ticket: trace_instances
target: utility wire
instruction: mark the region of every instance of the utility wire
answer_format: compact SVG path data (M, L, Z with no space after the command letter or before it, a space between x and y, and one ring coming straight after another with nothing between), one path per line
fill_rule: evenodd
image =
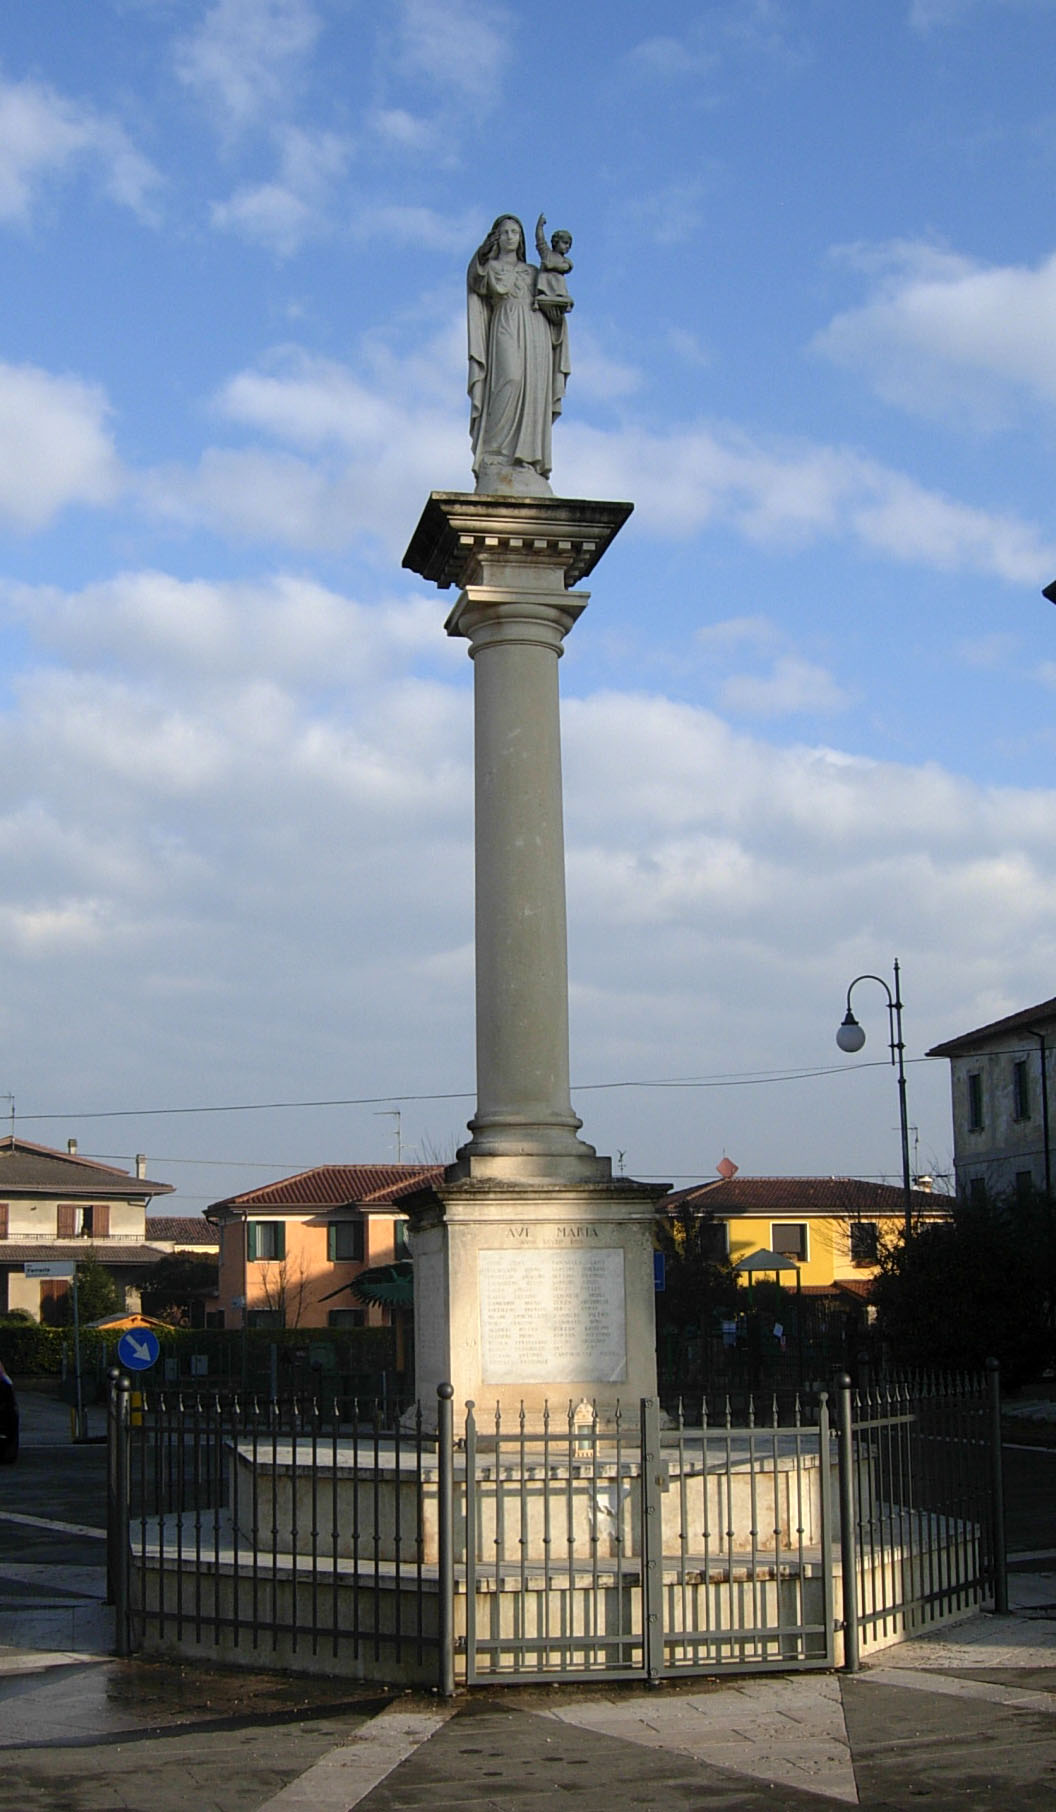
M19 1124L58 1120L79 1121L102 1119L188 1116L196 1114L224 1114L374 1106L382 1102L404 1102L408 1103L473 1100L474 1090L422 1093L388 1093L379 1096L292 1101L279 1101L152 1108L76 1111L68 1110L18 1115ZM572 1085L572 1093L638 1089L709 1089L756 1086L841 1075L874 1068L889 1068L887 1060L878 1059L857 1064L842 1064L819 1068L782 1071L742 1072L699 1078L635 1079ZM928 1059L907 1059L907 1063L927 1062Z

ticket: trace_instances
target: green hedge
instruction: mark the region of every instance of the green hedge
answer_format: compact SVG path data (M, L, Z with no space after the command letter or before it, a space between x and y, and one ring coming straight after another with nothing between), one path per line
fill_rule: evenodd
M247 1329L245 1336L246 1376L257 1384L270 1374L272 1348L277 1349L280 1380L295 1377L299 1383L313 1368L327 1375L370 1378L395 1369L395 1336L392 1328L284 1329ZM73 1365L73 1334L70 1328L54 1328L0 1317L0 1360L13 1378L59 1377ZM155 1330L162 1350L157 1370L164 1374L164 1359L175 1358L180 1378L191 1376L191 1355L204 1355L208 1362L207 1382L238 1381L242 1376L243 1336L240 1330L194 1330L160 1327ZM82 1372L101 1375L115 1362L119 1335L89 1328L81 1334Z

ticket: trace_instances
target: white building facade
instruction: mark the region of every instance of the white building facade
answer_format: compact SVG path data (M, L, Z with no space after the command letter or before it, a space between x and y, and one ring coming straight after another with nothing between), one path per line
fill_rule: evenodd
M1051 1113L1056 1091L1056 997L935 1046L926 1055L950 1060L956 1184L959 1197L1025 1195L1035 1191L1053 1192L1053 1166Z

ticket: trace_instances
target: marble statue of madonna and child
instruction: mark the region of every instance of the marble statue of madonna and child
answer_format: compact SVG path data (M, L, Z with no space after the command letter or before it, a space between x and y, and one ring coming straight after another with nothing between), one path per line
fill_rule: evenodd
M470 262L467 277L470 424L476 489L479 494L550 495L552 422L559 415L570 369L567 316L573 304L565 285L571 234L555 231L548 245L544 234L545 217L540 214L535 233L540 266L528 263L522 223L512 215L500 215Z

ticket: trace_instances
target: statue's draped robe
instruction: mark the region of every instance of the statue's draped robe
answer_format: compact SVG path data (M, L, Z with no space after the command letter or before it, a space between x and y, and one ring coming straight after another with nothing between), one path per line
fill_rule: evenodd
M560 411L569 368L567 323L563 320L553 329L545 313L534 308L537 268L523 263L507 265L493 259L482 266L474 259L468 271L468 310L470 425L476 475L486 462L533 467L545 479L551 472L551 426Z

